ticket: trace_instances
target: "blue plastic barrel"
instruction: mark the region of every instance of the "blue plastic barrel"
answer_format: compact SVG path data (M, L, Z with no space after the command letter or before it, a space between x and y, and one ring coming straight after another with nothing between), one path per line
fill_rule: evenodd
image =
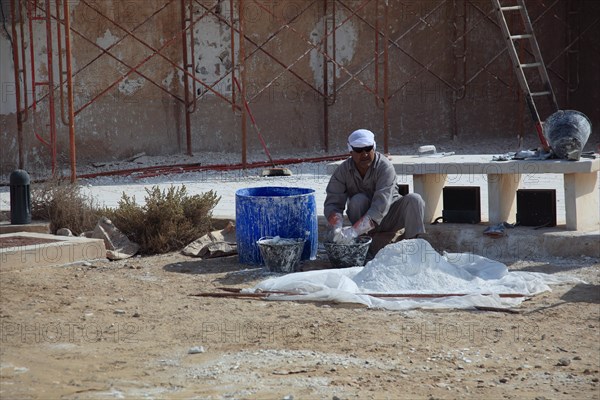
M236 190L236 240L240 263L249 264L264 264L257 241L262 237L267 236L287 238L305 238L306 240L300 260L315 259L318 245L318 224L314 189L287 187L256 187Z

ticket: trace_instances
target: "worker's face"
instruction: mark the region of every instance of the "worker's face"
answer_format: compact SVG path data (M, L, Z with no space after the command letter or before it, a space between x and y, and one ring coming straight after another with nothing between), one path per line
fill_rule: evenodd
M351 156L356 165L362 170L365 170L369 168L374 159L375 151L373 146L366 147L358 148L356 147L352 147Z

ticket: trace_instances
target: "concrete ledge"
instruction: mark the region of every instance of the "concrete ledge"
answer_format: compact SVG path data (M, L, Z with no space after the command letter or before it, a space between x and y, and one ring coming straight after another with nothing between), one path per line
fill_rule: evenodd
M11 221L2 221L0 224L0 234L4 234L20 232L31 232L49 234L50 232L50 223L42 221L33 221L32 223L23 225L14 225L9 222Z
M493 238L482 233L488 226L483 224L449 224L427 225L428 240L436 250L452 252L469 252L500 261L508 261L534 259L540 259L546 257L578 257L583 256L600 258L600 231L584 232L567 230L563 227L535 229L531 227L518 227L506 230L506 235L498 238Z
M600 257L600 231L590 232L575 232L569 231L567 232L549 232L544 235L544 247L548 254L555 256L574 256L583 255L591 257Z
M25 238L31 244L19 246L0 248L0 272L3 272L25 268L71 264L75 262L88 261L100 259L106 259L106 249L103 240L78 237L69 237L27 232L20 232L0 235L0 244L4 239L15 238ZM40 243L35 243L38 239Z
M544 160L524 160L492 161L495 155L451 155L442 157L396 156L389 156L395 167L397 174L401 175L454 174L528 174L551 173L565 174L576 173L592 173L600 170L600 158L590 159L582 159L578 161L573 161L556 159ZM331 162L327 167L327 173L332 174L336 167L344 161Z
M444 223L433 225L426 225L427 235L426 239L439 253L448 252L461 253L466 252L473 253L503 262L512 262L517 260L540 259L547 257L578 257L582 256L600 258L600 231L583 232L577 231L568 231L564 226L560 227L536 229L532 227L518 227L506 230L506 236L498 238L492 238L482 233L489 226L485 224L457 224ZM323 234L326 230L327 224L325 217L319 216L319 241L323 242Z
M563 226L551 228L534 229L533 227L518 227L506 230L506 236L495 238L484 235L483 232L489 224L457 224L443 223L434 225L426 225L427 235L426 239L439 253L448 252L460 253L468 252L484 256L502 262L513 262L517 260L539 260L548 257L578 257L582 256L600 258L600 230L586 232L570 231ZM323 242L327 226L327 222L324 216L318 216L319 243ZM224 224L228 221L235 221L235 217L222 219L220 224ZM346 219L345 224L350 224Z
M487 186L488 220L493 224L516 220L516 192L522 184L522 176L529 178L542 174L563 174L564 185L563 189L566 226L569 230L583 231L597 230L600 217L599 206L600 202L598 176L600 169L600 158L584 159L578 161L558 160L524 160L492 161L493 155L452 155L443 157L391 156L391 161L398 175L412 175L414 192L419 194L425 202L425 221L429 223L442 214L443 200L443 190L449 176L459 180L464 177L485 176L485 180L477 185L483 188ZM328 172L332 173L341 162L328 163Z

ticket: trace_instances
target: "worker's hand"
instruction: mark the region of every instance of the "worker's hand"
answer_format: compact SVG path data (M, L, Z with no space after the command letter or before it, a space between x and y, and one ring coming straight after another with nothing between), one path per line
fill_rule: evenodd
M342 244L348 244L353 242L355 238L359 235L357 231L351 226L347 226L349 227L345 227L340 230L337 236L334 236L334 242Z
M357 221L353 226L354 230L357 232L357 236L368 232L376 226L368 215L365 215Z
M328 217L328 222L330 229L341 229L343 224L343 217L341 213L339 213L333 212L335 213L331 213Z
M334 243L339 243L342 239L341 233L342 229L340 226L339 228L331 229L328 232L328 238L327 240Z
M329 215L327 219L328 223L328 230L327 234L328 236L328 240L334 242L338 242L341 238L341 232L343 224L343 217L341 213L334 212Z

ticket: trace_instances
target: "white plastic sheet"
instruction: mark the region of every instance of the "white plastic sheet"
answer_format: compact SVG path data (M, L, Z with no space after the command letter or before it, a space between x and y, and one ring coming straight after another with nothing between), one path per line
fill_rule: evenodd
M393 310L403 310L417 308L455 308L462 309L478 307L514 307L530 296L550 290L550 284L572 282L577 280L542 273L511 271L502 263L469 253L456 253L440 255L424 239L411 239L386 246L365 267L358 267L300 272L267 279L248 291L279 291L297 293L297 295L285 295L269 296L273 300L294 300L357 303L372 307ZM466 294L462 296L448 296L437 298L383 298L371 294ZM499 294L521 294L526 297L500 297Z

